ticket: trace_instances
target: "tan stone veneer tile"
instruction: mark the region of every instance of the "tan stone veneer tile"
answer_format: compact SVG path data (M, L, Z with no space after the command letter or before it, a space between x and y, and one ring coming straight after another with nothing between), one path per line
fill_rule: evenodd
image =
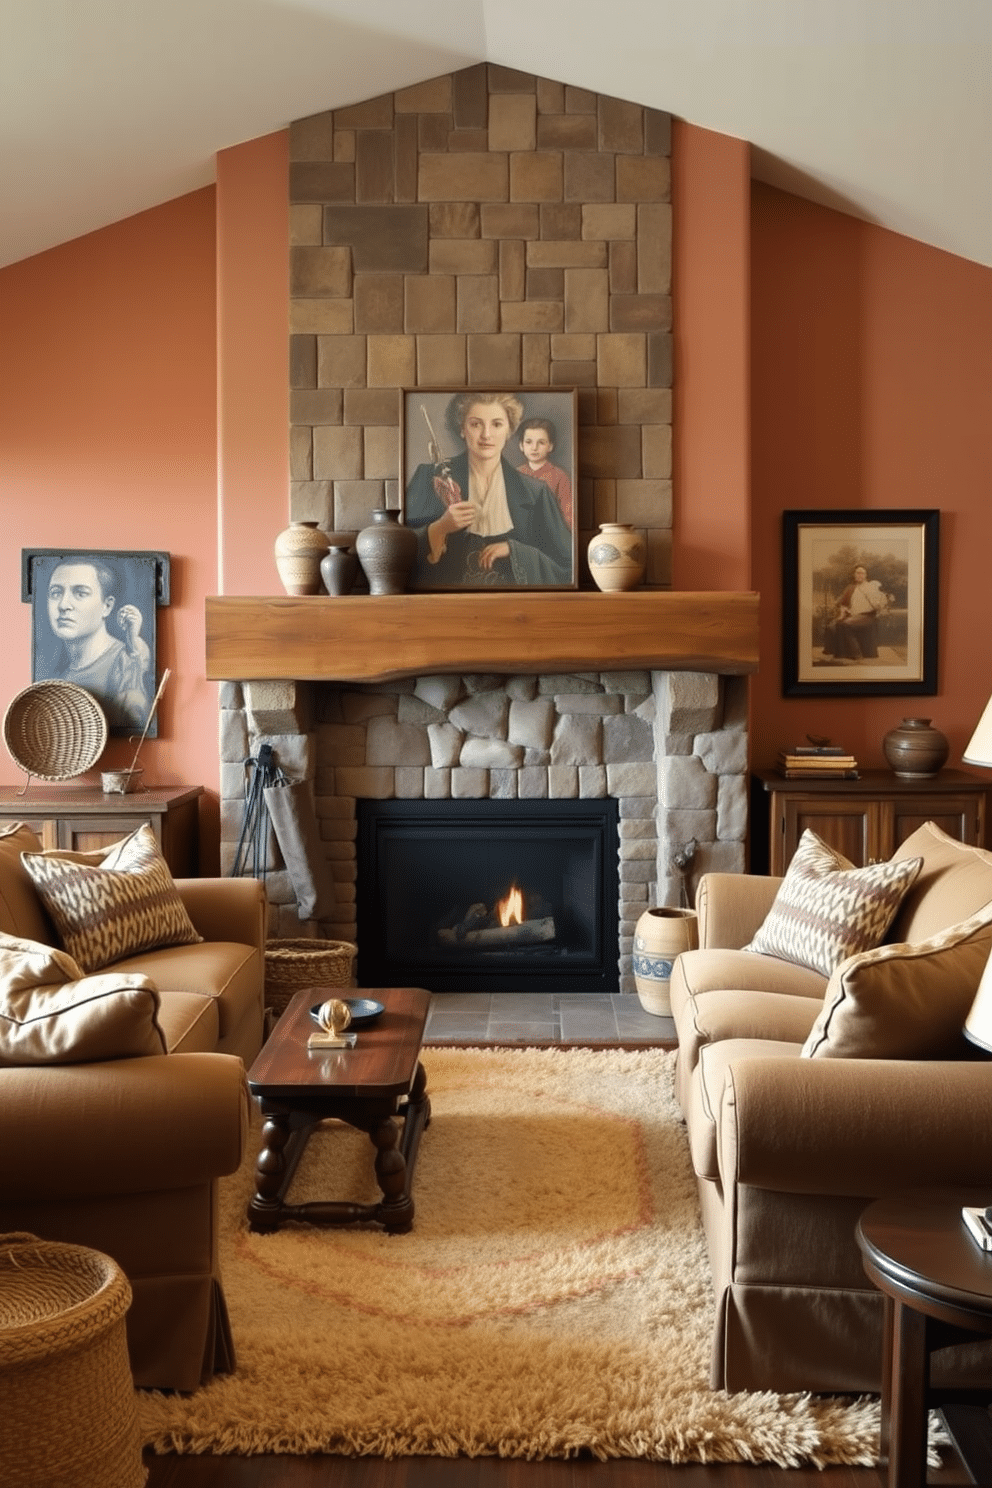
M513 203L509 204L484 204L481 208L481 233L486 238L528 240L539 238L541 230L538 204L529 203Z
M522 337L522 381L524 385L546 385L550 380L550 335L538 333L525 333Z
M494 151L534 151L537 142L536 125L537 100L533 92L496 95L490 98L488 126L488 147Z
M325 244L350 248L354 271L393 271L422 274L428 267L428 207L422 204L352 204L329 206L324 213L323 236Z
M304 162L291 163L289 170L289 198L291 204L306 203L349 202L354 200L354 165L346 162Z
M495 335L479 334L468 335L467 342L469 383L488 384L505 383L512 387L521 384L521 345L519 335L504 333Z
M434 239L430 242L429 265L431 274L465 274L470 275L493 274L497 268L498 245L494 240L481 238L477 235L461 238L449 237Z
M598 353L599 381L602 385L615 387L644 386L647 376L645 336L633 334L611 334L601 335L598 339Z
M618 153L639 154L643 151L644 139L643 108L639 105L610 96L600 96L598 102L598 146L601 151L613 151Z
M432 249L436 238L476 238L480 236L480 208L477 202L436 202L429 205L429 227ZM482 211L498 211L500 208L483 208Z
M468 129L485 128L487 124L488 102L487 64L481 63L458 71L452 75L452 107L456 129Z
M366 337L357 335L349 336L328 335L317 337L317 386L322 387L338 388L361 387L366 386Z
M565 91L564 84L559 81L538 76L536 84L536 93L539 112L546 114L555 114L564 112L565 102Z
M637 209L633 203L591 203L581 208L582 224L581 234L584 239L622 240L635 238L637 233Z
M399 419L399 398L396 390L387 388L357 388L346 390L343 395L343 419L345 423L356 425L396 425Z
M386 273L359 273L354 280L354 328L356 332L401 333L404 327L404 280L402 275Z
M607 269L570 268L565 270L565 331L570 332L596 332L610 330L611 306Z
M372 387L396 387L411 386L415 383L416 367L416 345L414 336L387 335L381 336L368 336L367 375L368 385Z
M385 427L369 426L364 431L364 474L366 479L394 480L398 478L399 466L399 430L395 427Z
M558 268L604 268L607 262L607 245L602 242L584 242L576 240L552 241L543 240L527 243L527 263L529 268L553 267Z
M448 335L418 335L416 339L417 351L417 383L421 386L463 386L466 378L466 341L463 335Z
M339 426L321 426L313 430L313 472L316 479L342 480L363 479L364 473L362 431L355 427Z
M543 149L594 149L596 142L596 120L592 114L542 114L537 119L537 146Z
M619 421L623 423L640 424L663 424L672 422L672 391L666 388L620 388L616 394Z
M566 201L587 204L591 202L611 202L617 199L615 180L614 156L610 154L594 154L590 152L566 151L564 155L564 181L563 194Z
M672 429L670 424L645 424L641 428L643 475L647 478L656 478L669 479L672 474Z
M317 245L322 244L322 207L319 203L291 205L289 214L290 246Z
M448 112L452 109L453 92L451 74L445 74L397 91L393 94L395 113Z
M637 289L643 293L669 293L671 288L672 247L672 208L670 203L642 203L637 208Z
M617 520L645 527L670 527L672 518L672 483L668 480L641 480L617 479Z
M289 158L291 162L302 161L329 161L333 159L333 138L334 120L332 111L326 111L294 121L289 127Z
M518 302L505 302L501 307L501 323L503 331L514 332L526 332L545 331L551 333L564 329L564 308L560 301L520 301Z
M408 276L405 283L405 304L404 325L408 334L441 334L456 331L456 311L455 276L434 274L430 276Z
M623 202L663 202L670 200L671 182L670 160L666 157L642 157L627 155L618 155L616 161L616 200Z
M500 328L500 305L499 282L496 275L460 275L456 282L456 328L459 333L482 332L497 332Z
M354 329L354 304L351 298L295 298L290 301L290 333L337 334L350 334Z
M391 202L395 195L393 134L384 130L362 130L356 131L355 192L357 202Z
M420 160L418 194L421 202L442 201L469 201L473 202L504 201L509 200L509 171L507 155L500 153L466 152L452 155L423 155Z
M338 296L347 298L351 293L351 255L346 247L301 246L292 248L290 254L290 293L292 297Z
M525 248L523 241L510 239L500 242L498 255L499 277L499 298L504 301L521 300L527 297L527 282Z
M638 273L637 244L632 241L612 241L609 245L609 268L611 294L634 294L638 287Z
M556 151L532 151L512 153L509 158L509 193L511 201L544 202L556 202L563 198L562 154Z
M593 478L636 479L642 475L642 458L641 431L637 426L615 424L582 429L581 458L583 473Z
M610 330L618 332L640 331L645 333L670 330L672 325L672 302L669 295L614 294L611 299L609 309Z
M340 424L342 420L343 398L342 390L338 388L292 390L290 396L290 419L292 424L314 425L325 424Z
M336 128L367 129L391 129L393 121L393 95L389 93L352 105L334 110L334 122Z

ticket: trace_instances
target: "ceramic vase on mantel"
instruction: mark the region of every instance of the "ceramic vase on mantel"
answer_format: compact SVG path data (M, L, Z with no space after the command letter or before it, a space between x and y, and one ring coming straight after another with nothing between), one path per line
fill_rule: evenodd
M291 595L311 595L320 593L322 588L320 564L328 549L328 540L316 521L294 521L276 537L274 547L275 561L279 576L287 593Z
M945 735L933 726L929 718L904 718L899 726L887 732L883 738L882 749L888 763L899 778L922 779L934 777L946 762L949 752L949 743Z
M598 532L590 541L587 549L590 574L600 591L621 591L633 589L642 583L646 571L647 553L645 539L631 524L615 523L602 523Z
M635 985L642 1007L648 1012L661 1016L671 1016L670 981L674 961L680 953L696 948L698 944L698 920L695 910L660 907L646 909L637 920L634 939L633 966Z
M327 534L329 546L327 554L321 559L320 570L324 588L328 595L341 597L350 593L359 572L359 560L354 548L355 534L332 533Z
M361 567L368 579L370 595L394 595L406 592L417 555L418 541L416 532L400 523L398 510L377 507L372 513L372 523L359 532L355 545Z

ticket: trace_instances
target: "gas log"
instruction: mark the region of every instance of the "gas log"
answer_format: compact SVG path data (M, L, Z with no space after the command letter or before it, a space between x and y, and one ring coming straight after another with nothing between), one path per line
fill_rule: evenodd
M495 949L510 949L517 946L553 941L556 937L555 922L551 916L503 926L498 924L475 929L462 929L461 925L450 928L441 928L438 932L438 938L442 944L474 946Z

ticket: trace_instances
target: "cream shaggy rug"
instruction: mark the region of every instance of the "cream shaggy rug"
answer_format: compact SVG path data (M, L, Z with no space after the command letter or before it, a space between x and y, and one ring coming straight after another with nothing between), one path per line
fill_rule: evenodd
M549 1457L629 1457L671 1462L712 1461L871 1465L877 1460L878 1408L874 1402L712 1392L707 1386L713 1300L687 1145L672 1091L674 1054L663 1051L428 1049L424 1054L434 1118L422 1138L414 1185L416 1220L409 1235L291 1225L272 1236L251 1235L245 1221L258 1131L247 1165L222 1185L222 1270L238 1357L237 1374L218 1377L192 1396L139 1395L144 1440L160 1452ZM294 1181L293 1199L376 1198L369 1138L332 1121L315 1132Z

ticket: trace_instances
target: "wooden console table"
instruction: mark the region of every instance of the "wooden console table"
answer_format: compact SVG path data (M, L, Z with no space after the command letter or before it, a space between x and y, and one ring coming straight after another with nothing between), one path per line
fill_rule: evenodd
M203 793L203 786L156 787L126 795L108 794L93 786L55 785L32 781L22 796L14 786L0 786L0 827L22 820L34 827L45 849L89 851L111 844L148 822L174 877L196 877L199 871L198 799Z
M751 807L751 872L784 875L804 830L810 828L857 866L890 858L896 848L922 824L931 820L950 836L969 845L985 846L987 784L978 776L946 768L930 779L904 780L887 769L863 770L859 779L788 780L773 770L758 770L752 776Z

